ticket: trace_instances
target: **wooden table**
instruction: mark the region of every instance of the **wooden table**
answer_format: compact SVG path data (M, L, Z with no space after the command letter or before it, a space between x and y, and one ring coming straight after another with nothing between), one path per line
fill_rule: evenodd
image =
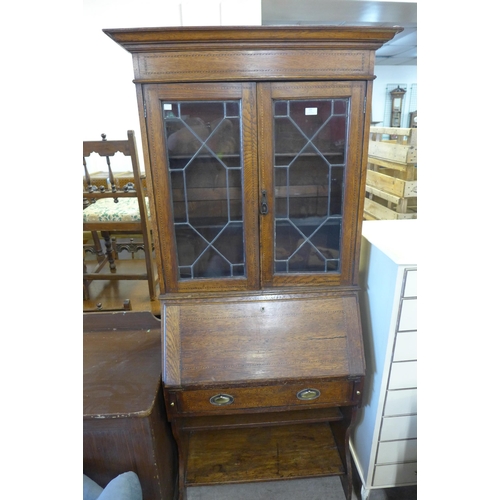
M148 312L122 312L118 313L84 313L83 350L83 472L103 487L112 479L123 472L132 471L137 473L142 487L144 500L169 500L175 498L176 480L176 452L165 410L165 405L161 388L161 349L159 321Z

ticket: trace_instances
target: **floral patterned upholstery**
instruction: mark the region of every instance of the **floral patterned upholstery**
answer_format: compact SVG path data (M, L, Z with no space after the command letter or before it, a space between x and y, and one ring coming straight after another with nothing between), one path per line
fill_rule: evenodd
M137 198L120 198L118 203L115 203L113 198L103 198L88 206L83 212L83 223L108 222L140 222L140 215ZM149 208L148 197L145 198L147 212L149 218Z

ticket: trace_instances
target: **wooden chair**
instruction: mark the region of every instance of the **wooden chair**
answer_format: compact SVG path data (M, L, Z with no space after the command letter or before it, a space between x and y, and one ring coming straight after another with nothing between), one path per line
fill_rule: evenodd
M88 286L94 280L148 280L150 300L156 300L157 273L154 268L151 228L149 213L149 205L140 171L134 131L127 131L127 140L107 140L104 133L101 141L83 141L84 182L83 201L83 231L91 231L96 251L97 259L95 267L89 271L84 259L84 299L88 300ZM137 274L121 272L115 261L111 238L111 233L142 234L142 245L145 255L145 272ZM111 165L111 159L118 151L131 159L134 181L121 186L117 185ZM93 152L106 159L108 175L107 186L94 186L87 167L87 160ZM98 235L99 231L105 243L105 252L104 254ZM100 272L109 264L109 272Z

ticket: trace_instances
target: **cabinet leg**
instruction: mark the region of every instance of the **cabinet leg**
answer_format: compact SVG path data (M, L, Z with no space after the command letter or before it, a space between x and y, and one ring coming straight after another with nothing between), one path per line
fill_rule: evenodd
M88 288L90 283L89 281L84 279L83 282L83 300L89 300L90 297ZM87 272L87 267L85 263L85 261L83 261L83 274L85 275Z
M186 475L186 468L188 444L189 438L187 433L181 431L182 426L177 419L173 419L172 424L172 431L177 444L178 458L178 500L187 500Z
M187 491L184 485L180 484L179 487L178 500L187 500Z
M351 500L353 487L353 478L352 463L349 445L350 432L351 424L355 419L357 408L355 407L342 407L341 411L344 417L342 421L330 423L330 427L334 436L341 459L345 470L345 474L340 476L341 483L343 488L346 500Z
M366 489L364 485L362 485L361 490L361 500L369 500L370 491L371 491L370 489Z

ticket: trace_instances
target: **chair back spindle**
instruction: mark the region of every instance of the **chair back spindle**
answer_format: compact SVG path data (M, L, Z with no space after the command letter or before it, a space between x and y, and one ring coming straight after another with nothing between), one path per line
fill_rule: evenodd
M105 155L106 160L108 169L108 173L109 177L108 177L112 192L116 194L117 190L113 173L110 160L109 155ZM106 141L106 134L102 133L101 136L103 141ZM119 202L118 198L114 198L114 202L117 203Z

